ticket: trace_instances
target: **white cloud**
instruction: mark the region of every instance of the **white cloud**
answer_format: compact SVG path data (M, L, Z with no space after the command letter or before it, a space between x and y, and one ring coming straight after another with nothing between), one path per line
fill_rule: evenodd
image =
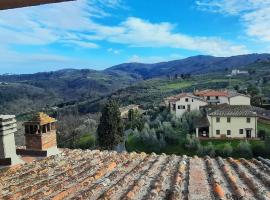
M113 26L106 25L96 22L96 18L101 17L107 17L111 15L105 11L105 7L114 8L118 8L122 6L122 0L77 0L77 1L58 4L48 5L38 7L24 8L15 10L0 11L0 43L7 48L13 45L47 45L57 43L61 43L65 45L86 48L96 48L100 47L97 43L102 40L114 43L124 44L130 47L150 47L154 48L165 47L180 49L185 49L198 52L204 54L209 54L219 56L226 56L249 53L245 46L236 44L216 37L201 37L191 36L175 31L175 25L167 22L155 23L138 18L132 17L128 18L117 25ZM110 52L119 53L117 49ZM0 55L1 59L5 55Z
M105 39L109 41L128 45L132 47L166 47L186 49L200 52L205 54L209 54L219 56L225 56L243 54L248 53L248 50L242 45L236 45L218 38L212 37L202 37L190 36L180 33L174 33L174 25L169 23L156 23L156 24L137 18L132 17L129 18L114 29L116 33L109 32L105 32L98 30L97 34L101 36Z
M197 2L197 4L200 9L212 12L218 12L227 15L232 15L239 16L241 21L245 27L245 31L248 36L254 37L262 41L270 42L270 0L222 0L218 1L212 0L202 0Z

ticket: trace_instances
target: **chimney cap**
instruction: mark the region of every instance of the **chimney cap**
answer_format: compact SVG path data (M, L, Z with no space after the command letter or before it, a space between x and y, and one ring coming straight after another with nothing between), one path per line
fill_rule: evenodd
M15 118L17 116L13 115L0 115L1 120L2 119L6 119Z
M40 112L36 113L35 115L33 115L32 119L31 119L28 121L23 124L34 124L43 125L52 123L56 122L56 119L51 117L46 114L42 112Z

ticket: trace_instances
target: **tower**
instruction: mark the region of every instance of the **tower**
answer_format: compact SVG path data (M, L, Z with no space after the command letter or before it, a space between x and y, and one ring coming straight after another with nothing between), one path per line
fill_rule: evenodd
M19 164L23 163L23 162L16 154L16 148L15 143L14 134L17 130L17 125L16 120L14 115L0 115L0 165L6 165L4 166Z
M43 152L47 156L56 154L59 152L57 148L56 129L56 121L54 118L50 117L44 113L40 112L39 112L32 117L32 119L24 123L25 129L25 137L26 151L27 151L33 154L33 152L39 153Z

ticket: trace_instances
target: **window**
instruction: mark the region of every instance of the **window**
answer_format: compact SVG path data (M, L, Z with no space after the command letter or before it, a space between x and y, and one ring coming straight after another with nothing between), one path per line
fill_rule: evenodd
M173 106L173 110L176 110L176 104L172 104Z
M244 132L244 130L243 129L239 129L239 134L241 134L241 136Z
M26 134L30 134L30 127L27 125L25 125L25 132Z
M219 123L220 121L220 117L216 117L216 122Z
M207 100L210 100L210 96L207 96Z
M178 105L178 109L185 109L185 106L181 105Z
M227 135L231 135L231 130L227 130Z
M42 133L46 133L46 126L44 124L42 127Z
M218 98L220 97L216 96L216 100L220 99Z
M192 102L194 102L194 99L192 99Z
M247 123L250 123L251 122L251 118L246 118Z
M220 135L220 130L216 130L216 135Z
M185 98L185 102L188 102L190 100L187 98Z
M231 122L231 118L229 117L227 117L227 123L230 123Z

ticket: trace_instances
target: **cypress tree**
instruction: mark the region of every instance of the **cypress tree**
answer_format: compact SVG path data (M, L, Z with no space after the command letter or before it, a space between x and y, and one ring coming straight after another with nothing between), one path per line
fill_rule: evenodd
M106 149L111 150L113 149L124 140L123 124L122 123L121 114L117 102L110 100L105 106L103 109L101 118L100 119L100 123L97 130L98 137L98 141L99 145L102 149Z

